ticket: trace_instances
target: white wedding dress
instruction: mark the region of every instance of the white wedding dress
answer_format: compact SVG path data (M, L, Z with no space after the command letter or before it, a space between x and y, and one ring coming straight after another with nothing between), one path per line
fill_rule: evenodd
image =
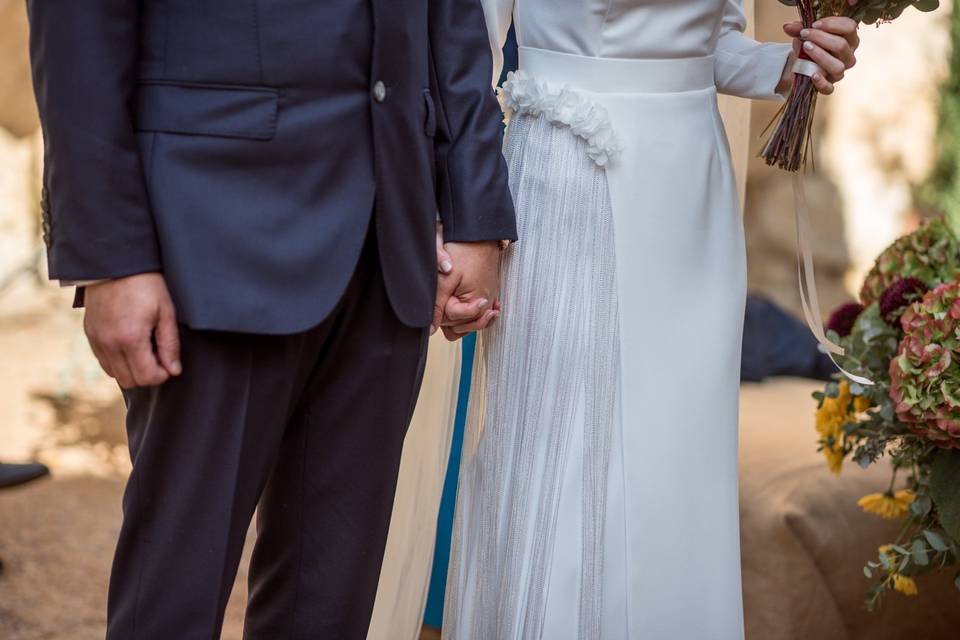
M505 84L501 98L509 117L505 146L521 239L503 258L503 317L480 339L462 467L443 634L449 640L731 640L743 637L738 528L737 436L739 359L745 295L744 238L730 153L717 106L717 91L744 97L773 98L790 45L759 44L742 34L745 21L738 0L483 0L496 59L512 18L520 47L520 70Z

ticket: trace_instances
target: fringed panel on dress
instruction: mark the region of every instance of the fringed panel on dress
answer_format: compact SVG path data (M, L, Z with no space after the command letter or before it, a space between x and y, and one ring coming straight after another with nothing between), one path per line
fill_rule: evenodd
M595 161L596 141L573 133L569 125L537 112L519 112L510 121L505 147L521 240L505 253L502 266L503 313L497 324L479 337L462 463L443 633L447 640L541 640L564 470L573 455L582 455L582 556L579 591L579 639L599 639L603 592L603 539L611 443L620 384L619 326L613 218L605 170Z

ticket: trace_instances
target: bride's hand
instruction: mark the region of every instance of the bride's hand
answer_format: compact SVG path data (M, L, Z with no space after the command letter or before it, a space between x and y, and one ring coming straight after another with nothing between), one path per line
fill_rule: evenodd
M453 269L452 259L444 247L443 234L443 225L439 221L436 225L436 239L437 265L439 274L446 275L451 273Z
M452 341L458 340L468 333L488 328L500 315L500 306L497 296L499 288L499 262L500 250L497 242L474 242L470 243L448 243L443 247L454 266L450 272L439 276L437 298L434 311L433 332L442 327L445 337Z
M805 29L799 21L783 25L785 33L794 38L794 52L784 70L784 74L777 92L786 92L792 85L794 75L792 68L802 46L809 58L821 68L827 76L818 72L812 76L813 84L820 93L829 94L833 92L835 83L842 79L846 70L852 68L856 62L855 54L860 42L858 34L858 23L850 18L836 16L823 18L813 24L813 28Z

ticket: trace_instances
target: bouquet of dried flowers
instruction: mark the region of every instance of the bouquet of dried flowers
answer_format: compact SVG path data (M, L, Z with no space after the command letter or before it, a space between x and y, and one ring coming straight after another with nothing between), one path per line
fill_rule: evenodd
M954 230L959 224L937 217L892 244L877 259L862 288L859 302L844 305L833 313L826 327L829 338L841 345L845 353L838 357L843 368L874 381L872 386L853 383L839 375L814 397L818 402L816 424L820 447L832 472L839 473L846 458L865 468L886 458L891 464L891 479L885 490L861 498L859 504L866 512L902 523L898 538L879 547L877 557L866 563L863 574L875 581L866 598L868 608L874 609L891 590L910 596L918 594L918 575L957 566L960 559L960 242ZM960 574L955 581L960 589Z
M774 128L761 153L767 164L794 172L804 167L811 144L811 132L818 93L810 77L818 68L802 49L793 68L795 78L789 97L772 124ZM940 5L938 0L781 0L783 4L797 7L803 26L808 29L818 20L831 16L845 16L862 23L873 24L892 21L901 15L907 7L912 6L921 11L932 11Z

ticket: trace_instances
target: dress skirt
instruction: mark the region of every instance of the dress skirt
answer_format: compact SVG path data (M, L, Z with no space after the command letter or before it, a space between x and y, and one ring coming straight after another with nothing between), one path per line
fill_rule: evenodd
M712 58L649 60L601 59L521 47L519 69L504 86L502 99L509 119L505 145L521 238L503 257L502 319L480 338L462 466L443 637L455 640L704 640L743 638L738 521L737 441L739 365L746 278L743 230L730 154L718 109Z

